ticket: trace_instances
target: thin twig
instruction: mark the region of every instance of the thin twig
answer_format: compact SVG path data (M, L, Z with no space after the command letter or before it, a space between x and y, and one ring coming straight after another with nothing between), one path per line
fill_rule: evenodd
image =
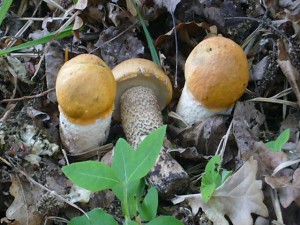
M29 96L24 96L19 98L9 99L4 99L0 101L0 103L3 103L13 101L11 102L18 101L27 99L31 99L41 97L49 93L50 92L55 90L55 88L50 88L52 89L49 89L41 93L35 95Z
M1 157L0 156L0 160L6 164L7 165L13 168L17 173L21 174L31 183L37 186L46 191L57 198L58 199L66 203L75 208L81 212L86 216L89 218L89 217L85 212L85 211L73 203L64 198L58 194L56 192L49 189L36 181L32 178L25 172L19 169L12 164L8 162L8 161Z
M218 153L221 157L222 162L223 160L223 158L226 147L228 140L233 124L233 120L232 120L228 128L226 133L222 138L217 149L216 154L217 155Z
M16 104L10 104L7 106L7 110L6 111L0 120L0 122L5 122L9 117L12 111L13 111L16 106Z
M178 49L178 40L176 27L176 23L175 16L173 11L169 12L171 13L174 30L174 34L175 46L175 76L174 87L177 88L178 86L178 54L179 56Z

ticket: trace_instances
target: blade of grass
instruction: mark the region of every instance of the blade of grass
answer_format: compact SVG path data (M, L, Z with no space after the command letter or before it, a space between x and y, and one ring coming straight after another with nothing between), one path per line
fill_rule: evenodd
M144 20L143 17L140 12L136 5L136 3L132 0L131 1L131 2L136 11L141 24L146 37L146 38L150 51L153 62L157 64L159 66L161 66L159 58L154 45L153 42L152 38L147 28Z
M68 27L61 32L62 33L56 34L56 30L55 32L52 32L45 36L41 38L35 40L29 41L25 43L9 48L8 49L0 50L0 56L3 56L14 51L22 50L23 49L32 47L40 44L44 44L54 39L57 40L61 39L68 36L72 35L72 27Z
M4 0L6 1L2 1L2 5L0 9L0 25L1 25L7 13L7 12L9 9L13 1L14 0Z

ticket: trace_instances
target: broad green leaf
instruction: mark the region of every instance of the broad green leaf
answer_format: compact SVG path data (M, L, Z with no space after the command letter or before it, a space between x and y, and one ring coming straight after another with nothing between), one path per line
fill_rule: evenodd
M132 147L128 144L126 140L120 138L117 142L114 149L114 154L113 158L112 167L113 170L116 174L121 182L129 183L129 178L135 169L134 153L135 153Z
M126 217L124 222L123 225L139 225L137 222L133 221L132 221Z
M285 130L277 137L276 142L279 147L280 145L281 150L282 148L288 141L290 137L290 129L287 129Z
M215 155L210 159L205 168L205 172L203 177L205 181L207 181L208 183L215 182L213 183L220 182L221 182L220 169L221 162L221 158L219 155ZM220 186L220 183L219 184Z
M153 167L155 164L163 145L163 141L165 137L166 131L166 126L163 126L152 132L141 142L136 150L134 157L135 167L136 165L135 169L132 174L131 173L130 179L139 179L146 176Z
M206 202L208 202L209 198L210 199L216 188L216 187L215 183L207 184L202 184L201 182L201 187L200 187L202 199Z
M155 187L151 187L149 190L140 206L139 210L140 216L142 221L150 221L155 218L156 214L157 214L158 200L158 193Z
M171 216L162 216L158 217L154 219L145 225L184 225L181 221Z
M114 219L112 215L108 214L100 209L98 208L97 208L87 213L88 217L85 215L73 218L68 224L69 225L104 225L102 224L109 225L118 225L118 224Z
M270 150L274 152L278 152L282 150L283 146L286 144L290 137L290 129L287 129L283 131L276 139L277 140L271 141L266 143L266 145Z
M73 182L79 186L86 189L94 192L112 188L119 183L119 181L113 170L107 165L103 163L96 161L85 161L83 162L76 162L62 168L63 173Z
M123 182L118 184L112 188L113 191L117 198L121 201L123 214L129 216L129 217L136 216L137 212L138 204L140 201L141 197L141 192L144 190L145 184L144 180L140 179L139 179L126 184Z
M222 181L222 178L220 174L221 157L219 155L215 155L210 159L205 168L205 171L201 181L201 186L200 188L202 197L205 202L209 202L208 201L217 187L221 185Z
M4 0L3 2L2 0L2 5L0 9L0 25L1 25L11 5L13 1L14 0Z
M277 151L276 142L274 141L270 141L264 144L268 147L266 148L268 148L272 151L275 152L279 151L282 149L278 150Z
M114 157L113 159L112 168L118 176L120 180L126 183L145 177L154 165L161 149L165 135L166 131L166 126L163 126L152 132L143 140L135 151L132 148L124 139L119 139L115 147Z
M68 36L71 36L72 34L72 27L68 27L60 33L58 34L57 35L55 30L55 32L52 32L45 36L41 38L34 40L25 42L25 43L9 48L2 50L0 50L0 56L2 56L12 52L32 47L40 44L44 44L49 42L52 40L58 40Z

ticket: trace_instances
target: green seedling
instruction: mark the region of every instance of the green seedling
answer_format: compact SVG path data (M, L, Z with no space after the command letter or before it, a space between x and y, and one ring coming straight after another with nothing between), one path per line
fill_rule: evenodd
M150 187L145 195L145 188L146 186L144 178L155 164L157 158L161 149L166 131L166 126L163 126L150 134L143 140L135 151L123 138L119 139L115 146L114 151L112 166L96 161L88 161L73 163L62 168L65 175L73 182L79 186L93 192L100 191L110 188L121 202L122 212L125 218L124 225L139 225L143 224L152 225L161 225L165 224L174 225L183 225L182 222L170 216L157 216L158 200L158 195L157 191L154 187ZM114 225L118 224L113 217L101 209L97 208L84 215L72 219L68 224L71 225L97 225L99 224Z
M35 40L29 41L25 43L9 48L2 50L0 50L0 56L3 56L12 52L32 47L40 44L44 44L49 42L53 40L58 40L72 35L72 27L68 27L60 33L58 35L56 32L52 32L45 36L41 38Z
M14 0L4 0L6 1L2 1L2 5L0 9L0 25L1 25L11 5L13 1Z
M276 139L277 140L270 141L264 144L273 152L277 152L281 151L283 147L288 141L290 137L290 129L287 129L283 131Z
M221 184L225 182L225 181L232 173L233 172L221 169L221 158L219 155L215 155L210 159L205 168L205 171L203 177L202 175L201 185L200 189L202 198L207 203L213 194L213 193Z
M130 0L133 6L137 13L138 17L143 29L144 33L146 37L147 42L151 55L153 62L157 64L159 66L161 66L161 64L156 50L154 45L153 40L148 30L145 22L141 13L138 8L136 4L133 0Z

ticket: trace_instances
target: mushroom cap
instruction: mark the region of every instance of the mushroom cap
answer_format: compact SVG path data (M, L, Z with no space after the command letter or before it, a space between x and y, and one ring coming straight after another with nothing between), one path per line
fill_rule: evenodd
M242 48L233 41L227 38L218 36L206 39L199 43L192 51L186 60L185 71L186 84L188 89L199 103L208 109L213 110L221 110L229 107L237 101L243 94L247 86L249 78L249 68L247 58Z
M56 93L59 106L59 110L63 112L67 119L74 123L84 125L93 123L98 119L103 119L112 113L114 105L114 101L116 93L116 83L110 68L106 64L103 60L96 56L91 54L81 54L66 62L59 71L56 82Z
M157 98L159 106L161 110L165 108L167 104L171 101L172 97L172 86L171 82L169 78L159 66L153 62L149 60L140 58L132 58L134 59L129 59L122 62L112 69L113 74L117 83L117 92L115 100L115 108L113 114L114 120L120 121L120 98L124 92L132 87L141 86L147 87L151 89L155 94Z

